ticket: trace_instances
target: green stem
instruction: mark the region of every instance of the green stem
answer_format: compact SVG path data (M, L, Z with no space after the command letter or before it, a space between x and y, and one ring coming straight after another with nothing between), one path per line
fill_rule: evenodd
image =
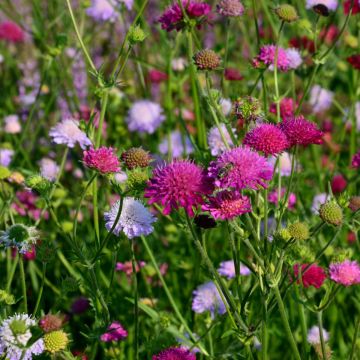
M300 320L302 339L303 353L302 353L304 360L306 357L308 347L307 342L307 327L305 315L304 308L303 304L299 301L297 301L298 312ZM297 284L294 285L295 289L296 297L300 300L299 287Z
M39 307L43 292L45 280L46 268L46 263L43 263L42 272L41 284L40 287L36 303L35 308L33 312L33 314L35 317L38 311Z
M22 257L20 254L19 258L20 258L19 262L20 274L21 283L23 298L23 309L24 313L28 313L27 298L27 292L25 275L24 266L24 262Z
M12 282L13 280L17 265L19 261L19 256L17 253L15 260L14 258L13 263L10 269L10 271L8 275L8 278L6 286L6 292L9 292L11 287Z
M326 349L325 344L323 331L322 316L322 311L319 311L317 314L318 321L319 327L320 339L322 355L322 359L327 359L326 354Z
M355 326L355 329L352 341L352 345L351 352L349 358L349 360L353 360L356 348L357 339L359 331L360 325L360 316L359 316Z

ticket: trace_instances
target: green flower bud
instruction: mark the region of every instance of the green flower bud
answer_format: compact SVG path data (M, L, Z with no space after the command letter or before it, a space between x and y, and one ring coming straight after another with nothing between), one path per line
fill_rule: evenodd
M286 228L293 239L303 241L308 239L310 235L309 230L309 228L307 224L301 222L297 222L292 224Z
M26 179L25 184L40 195L46 197L48 196L52 188L52 184L49 180L45 178L40 175L31 175Z
M131 45L133 45L137 43L143 42L147 36L147 35L142 28L138 25L130 27L128 36L128 40Z
M330 224L337 226L341 225L343 221L343 214L342 209L336 202L336 201L331 200L321 205L319 210L319 214L322 220L327 223Z
M298 15L296 9L291 5L287 4L283 4L276 8L275 11L276 15L278 16L280 20L287 22L293 22L297 20L298 19Z

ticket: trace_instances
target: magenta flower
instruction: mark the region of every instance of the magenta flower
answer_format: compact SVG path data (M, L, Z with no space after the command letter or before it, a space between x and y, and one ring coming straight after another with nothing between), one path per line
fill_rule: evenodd
M5 21L0 24L0 40L3 40L14 43L19 43L24 41L25 37L25 35L22 29L15 23L11 21Z
M268 66L270 66L270 69L273 69L275 62L276 46L274 45L265 45L263 46L262 46L258 55L254 60L253 62L255 66L260 63L262 63ZM286 50L280 47L278 47L277 64L277 68L282 71L287 71L290 67L290 62L287 55Z
M280 117L284 120L289 119L294 117L295 112L297 105L295 101L291 98L283 98L280 103ZM270 107L270 112L274 114L277 114L276 104L272 103Z
M196 360L196 355L192 353L187 349L183 347L171 347L165 350L164 350L158 354L152 356L152 360Z
M203 205L202 208L203 211L209 211L212 216L216 219L229 220L241 215L252 211L250 200L247 196L243 196L237 192L229 191L225 190L225 191L218 192L215 196L208 197L209 203Z
M360 168L360 151L358 151L358 153L353 156L352 161L352 167L356 168Z
M269 202L274 204L278 204L278 190L276 189L271 192L270 192L268 196L268 200ZM288 207L289 209L293 209L296 203L296 196L294 193L290 193L289 195L288 202ZM282 199L285 196L286 192L286 188L282 188L280 194Z
M223 189L230 188L237 190L248 188L256 190L260 187L267 187L266 181L272 180L273 172L273 167L268 163L266 158L253 151L249 148L240 146L225 152L214 161L210 163L209 174L214 180L215 185Z
M329 269L330 279L337 283L341 284L345 286L349 286L360 283L360 267L357 261L346 260L340 263L331 263Z
M261 152L266 156L279 154L286 150L289 146L289 142L284 132L275 125L271 124L261 124L246 134L244 139L243 144L249 146L253 149L257 151Z
M316 264L309 265L307 264L295 264L293 268L295 278L298 284L302 284L306 288L312 286L316 288L316 289L320 288L326 279L326 275L324 269ZM300 266L301 268L301 280L300 277Z
M123 272L129 277L132 275L133 271L132 267L132 263L131 261L127 261L123 263L119 262L117 262L115 267L115 271L118 271ZM139 272L141 268L142 268L147 264L143 261L137 261L135 268L136 272Z
M124 329L120 323L116 321L113 321L108 327L106 332L100 336L100 340L104 342L116 342L124 339L128 336L128 332Z
M119 160L114 151L114 149L105 147L100 147L102 148L96 149L92 148L88 150L83 152L83 160L86 166L99 172L103 174L111 173L115 173L120 171L120 164Z
M172 5L168 7L158 20L162 28L169 32L175 29L179 31L185 27L185 21L183 13L181 7L176 0ZM200 2L196 0L181 0L182 4L187 16L191 19L196 19L199 23L204 20L211 11L211 5L204 2Z
M312 144L322 144L323 132L313 123L307 120L303 116L300 116L285 120L280 124L280 127L286 135L291 147L292 146L297 145L301 145L306 146Z
M156 168L153 173L153 177L149 181L144 196L150 199L148 204L157 203L165 207L163 213L167 215L174 209L181 207L185 209L189 216L194 216L193 208L204 203L203 196L211 193L212 189L211 182L202 168L195 164L186 160L182 161L175 161L162 167Z

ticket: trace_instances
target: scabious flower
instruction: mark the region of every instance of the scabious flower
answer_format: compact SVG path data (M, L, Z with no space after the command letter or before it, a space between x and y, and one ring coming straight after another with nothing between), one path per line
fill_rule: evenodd
M350 261L348 259L340 263L334 263L330 264L329 269L329 273L330 279L337 283L347 286L355 285L360 283L360 267L357 261Z
M285 152L276 157L269 157L268 162L274 167L278 158L278 160L280 164L280 170L281 176L287 177L291 175L292 159L289 154L290 153Z
M120 171L120 163L118 158L115 153L114 149L103 146L98 149L91 148L88 150L83 152L83 161L86 166L99 172L103 174L115 173Z
M310 93L310 103L315 113L319 113L328 110L331 106L334 97L334 93L332 91L325 89L318 85L314 85L311 90Z
M170 135L170 141L166 135L159 145L159 150L162 155L167 155L169 150L169 141L171 142L170 146L171 152L173 158L177 158L191 154L194 150L190 140L186 135L182 136L181 132L175 129Z
M194 55L193 59L196 66L198 70L213 70L219 67L221 62L221 58L214 51L210 49L204 49L199 51Z
M117 237L122 230L129 239L143 235L148 235L153 232L154 229L152 224L157 220L138 199L137 201L131 197L126 197L123 201L122 211L119 219L113 231L113 232ZM109 212L104 213L105 224L108 231L110 231L114 224L118 214L120 206L120 201L117 201L111 208Z
M225 98L221 98L219 101L219 103L222 113L226 116L227 116L231 113L232 109L232 103L230 99Z
M312 345L320 344L321 342L320 335L320 331L319 327L315 325L309 329L307 337L307 341ZM329 339L329 334L324 328L322 329L324 341L327 342Z
M223 189L232 188L239 191L248 188L256 190L260 187L267 187L267 181L271 180L273 173L273 167L267 162L266 158L251 150L250 148L240 146L227 151L220 155L215 161L211 162L208 170L209 174L214 180L215 185Z
M71 312L74 314L81 314L85 312L89 309L90 305L90 301L85 297L82 296L74 300L71 306Z
M331 186L333 193L337 194L342 192L346 189L347 185L347 182L345 178L342 174L338 174L334 176L331 182Z
M171 347L165 350L164 350L158 354L152 356L152 360L196 360L196 355L191 352L187 349L183 347Z
M10 360L31 360L33 355L40 355L44 350L44 342L42 338L38 339L31 345L27 347L28 342L32 336L30 328L36 325L36 321L26 314L17 314L2 321L0 328L0 355L3 355Z
M13 43L19 43L24 41L25 37L23 30L15 23L11 21L5 21L0 24L0 40L4 40Z
M186 160L172 162L164 166L160 166L154 170L152 178L149 181L144 196L149 199L150 204L155 203L164 206L163 214L168 215L172 209L184 208L188 215L193 216L195 212L193 208L204 203L203 196L212 192L212 188L211 183L204 170L196 164Z
M158 20L161 25L161 28L169 32L173 30L180 31L185 27L185 21L182 10L180 6L177 1L171 5L167 8ZM181 0L182 4L187 16L188 17L197 21L199 24L206 19L209 15L211 11L211 5L206 3L195 0Z
M60 169L56 162L54 160L44 157L46 158L41 159L40 164L40 174L45 178L51 181L55 181L57 177Z
M235 278L236 274L234 262L233 260L228 260L220 263L220 265L218 269L219 274L228 278L229 279ZM240 275L247 276L251 274L251 273L250 269L246 266L242 264L240 264L240 269L239 271Z
M192 310L197 313L203 313L210 310L211 317L214 318L215 314L217 313L221 315L226 312L226 308L224 303L217 289L215 284L211 281L197 287L196 291L193 291L193 295Z
M353 55L348 57L347 60L352 66L355 69L360 70L360 54L355 54Z
M280 117L284 120L288 119L293 118L295 114L295 110L297 106L297 105L293 98L283 98L280 103ZM272 103L270 107L270 112L274 114L278 114L277 113L276 103Z
M237 192L224 190L217 193L213 196L208 197L208 202L202 206L202 211L209 211L212 216L216 219L226 220L230 220L236 217L241 215L252 211L250 199L246 196L242 196L241 194Z
M308 9L312 8L316 6L325 6L328 10L332 11L335 11L338 5L338 0L306 0L306 8Z
M288 67L291 69L295 70L296 69L301 65L303 61L300 53L297 49L293 48L290 48L285 50L287 58L289 63Z
M91 142L84 132L80 130L78 121L71 119L65 119L58 123L58 124L51 128L49 134L55 144L63 144L72 149L78 142L82 149L85 149L86 147L91 145Z
M0 231L0 245L1 243L8 247L16 247L21 254L24 254L32 249L32 245L36 244L36 243L39 238L39 234L36 228L32 226L26 226L22 224L14 224L4 231Z
M222 15L228 17L238 17L244 14L245 9L243 5L240 0L220 0L218 4L217 5L217 12Z
M131 261L127 261L123 263L119 262L116 263L115 271L119 271L123 272L129 277L133 272L132 266L132 262ZM139 272L141 268L145 266L147 264L143 261L137 261L136 264L135 268L136 272Z
M221 135L219 130L217 126L213 126L209 131L207 141L208 139L208 144L212 156L217 156L224 152L227 149L224 143ZM223 134L227 142L230 147L234 146L234 145L225 124L221 124L220 126Z
M37 205L38 196L30 191L24 190L16 192L16 197L18 201L16 201L12 204L12 208L14 208L17 213L21 216L28 216L36 221L40 218L42 211ZM46 210L44 213L44 218L47 219L48 217L48 213Z
M275 60L276 49L276 45L265 45L260 48L259 56L257 55L253 62L256 68L258 63L262 63L270 67L270 69L273 69ZM278 47L277 64L277 68L282 71L287 71L290 67L290 62L285 49L281 47Z
M312 286L317 289L321 287L327 277L323 268L315 264L310 265L308 264L295 264L293 268L295 278L297 283L302 285L306 288ZM300 265L301 267L301 279L300 276Z
M313 123L307 120L302 116L299 116L292 119L285 120L280 124L280 128L282 129L286 136L291 146L298 145L307 146L311 144L322 144L323 131L319 130L315 123Z
M55 330L44 335L44 341L45 349L46 351L54 354L63 350L66 349L67 345L68 345L69 341L68 335L62 330Z
M356 14L360 13L360 0L354 0L353 6L352 11L352 15L356 15ZM352 2L353 0L345 0L343 3L344 11L345 15L348 15L350 11Z
M328 194L325 193L321 193L314 196L311 208L312 213L317 214L318 214L319 210L320 210L320 206L326 202L328 197Z
M353 156L352 161L352 167L356 168L360 168L360 150Z
M14 151L10 149L0 149L0 165L6 167L8 167L10 164L12 160L14 153Z
M113 21L115 20L117 16L115 8L112 2L112 0L91 0L91 5L88 9L87 7L86 13L96 21Z
M157 103L147 100L140 100L135 102L134 102L127 115L126 120L128 127L129 131L133 132L136 131L140 133L146 133L151 134L155 132L155 131L165 119L162 107Z
M16 115L9 115L4 118L4 123L5 123L4 127L4 131L9 134L16 134L21 132L21 125L19 121L19 117Z
M261 124L246 134L244 139L243 144L248 146L257 151L262 152L266 156L272 155L276 155L284 151L289 147L289 143L285 134L282 130L275 125L271 124Z
M224 72L224 76L226 80L231 81L240 81L244 79L244 78L241 74L239 70L235 68L227 67L229 68L225 68Z
M100 340L104 342L117 342L124 339L128 336L128 333L119 322L115 321L108 326L107 331L108 332L106 332L100 336Z
M271 192L270 192L268 196L268 200L269 202L274 204L278 204L279 199L278 198L278 190L276 189ZM289 193L288 203L288 207L289 209L293 209L295 207L296 201L296 195L293 193ZM280 195L282 199L285 195L286 193L286 188L282 188L280 194Z

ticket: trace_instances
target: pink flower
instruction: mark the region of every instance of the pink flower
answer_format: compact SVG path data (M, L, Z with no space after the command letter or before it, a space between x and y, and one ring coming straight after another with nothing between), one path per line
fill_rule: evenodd
M233 219L233 218L252 211L250 199L248 197L244 196L237 192L232 192L227 190L219 192L214 196L208 197L209 203L202 206L202 211L209 211L215 219L223 219L221 220Z
M23 42L25 37L24 34L23 30L15 23L10 21L5 21L0 24L0 40L5 40L9 42L16 43Z
M306 288L313 286L317 289L321 287L326 278L326 276L325 272L323 268L315 264L310 265L306 264L302 264L301 267L301 280L300 277L299 271L300 265L301 264L297 264L293 267L295 279L297 279L297 284L302 284Z
M193 216L194 212L193 208L204 203L203 196L211 193L212 189L211 182L202 168L195 164L186 160L175 161L162 167L156 168L153 173L153 177L149 181L144 196L150 199L148 204L157 203L165 207L163 213L167 215L174 209L181 207L185 209L189 216Z
M214 180L215 185L221 188L225 189L230 187L240 191L240 190L248 188L256 190L260 187L267 187L266 181L272 180L273 172L273 167L268 163L266 158L253 151L250 148L241 146L227 151L222 154L214 161L210 163L209 174Z
M231 81L240 81L244 79L244 77L243 77L238 69L229 67L224 70L224 76L226 80Z
M284 120L289 119L294 117L295 111L295 110L297 106L296 102L291 98L283 98L280 103L280 117ZM278 113L277 112L275 103L272 103L270 107L270 112L274 114Z
M279 129L276 125L270 124L261 124L246 134L244 139L243 144L249 146L253 149L263 153L265 156L272 155L276 155L281 153L289 147L289 143L286 136L281 129Z
M168 79L168 75L165 73L161 71L154 69L153 69L149 71L149 79L151 83L158 84L167 80Z
M158 354L152 356L152 360L196 360L196 355L192 353L187 349L183 347L172 347L165 350L164 350Z
M37 205L38 196L33 193L34 192L23 190L25 191L17 191L16 194L17 201L14 202L11 207L21 216L28 216L33 219L36 220L40 219L41 214L43 209L38 208ZM48 219L48 213L46 210L43 215L43 219Z
M116 321L114 321L108 326L107 330L108 331L101 335L100 340L104 342L116 342L124 339L128 336L128 332L124 329L120 323Z
M278 204L278 190L276 189L271 192L270 192L268 196L268 200L269 202L274 204ZM296 196L294 193L290 193L289 195L288 202L288 207L289 209L293 209L296 203ZM283 198L284 197L286 193L286 189L282 187L281 192L281 198Z
M115 270L118 271L124 272L127 276L130 276L133 272L132 266L132 262L131 261L127 261L123 263L120 262L116 263L116 265ZM136 272L139 272L141 268L142 268L147 264L143 261L138 261L135 266Z
M353 156L352 161L352 167L356 168L360 168L360 150L358 153Z
M349 286L360 283L360 268L359 264L355 261L346 260L340 263L331 263L329 269L330 279L337 283L341 284L345 286Z
M265 45L261 47L259 55L254 59L254 63L262 63L273 68L274 66L276 50L276 46L274 45ZM277 68L282 71L286 71L289 69L290 63L285 49L278 47L277 64Z
M103 174L111 173L115 173L120 171L120 163L118 158L112 148L100 147L102 148L96 149L92 148L88 150L83 152L83 160L86 166L96 170Z
M301 145L306 146L312 144L321 144L322 142L323 133L315 124L307 120L302 116L300 116L285 120L280 124L280 127L286 135L291 146L297 145Z
M336 194L343 192L347 186L347 182L343 175L341 174L339 174L334 176L331 182L331 186L333 193L337 193Z

